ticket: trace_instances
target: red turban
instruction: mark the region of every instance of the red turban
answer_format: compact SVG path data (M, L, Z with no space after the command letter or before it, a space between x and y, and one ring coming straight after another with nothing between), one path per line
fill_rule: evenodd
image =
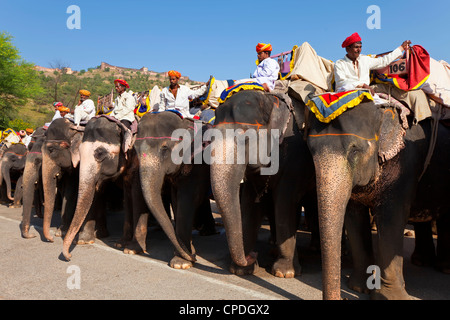
M125 80L121 79L118 79L114 80L114 83L119 83L123 85L127 88L129 88L129 85Z
M53 105L55 107L63 106L64 105L60 102L54 102Z
M179 72L174 70L170 70L168 73L169 77L173 77L171 76L178 78L182 77L181 76L181 72L180 74Z
M259 43L258 43L256 47L256 51L257 53L267 51L272 51L272 47L271 44Z
M351 36L347 37L343 43L342 44L342 48L345 48L353 44L353 43L361 41L361 38L358 33L353 33Z

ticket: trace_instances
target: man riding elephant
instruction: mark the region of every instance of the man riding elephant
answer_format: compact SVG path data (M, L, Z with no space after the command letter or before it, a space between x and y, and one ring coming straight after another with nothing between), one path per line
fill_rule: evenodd
M88 90L79 90L80 98L78 104L75 108L74 113L74 121L75 125L79 126L81 121L89 121L93 116L94 118L96 110L94 102L89 98L91 94Z
M206 92L209 81L203 86L196 90L192 90L188 87L184 85L180 85L179 82L181 75L178 71L172 70L168 72L170 82L169 86L162 89L160 96L160 100L159 111L170 110L175 110L179 111L183 117L193 118L189 111L189 99L194 99L201 96Z
M122 123L129 129L131 129L131 124L135 121L134 114L134 110L137 102L136 99L130 91L127 92L126 89L131 87L126 81L122 79L114 79L115 89L118 94L114 102L114 108L111 113L111 116L117 119Z
M337 61L334 69L337 92L355 90L353 89L361 88L370 90L371 94L374 95L374 91L370 87L370 71L384 67L388 65L402 55L404 50L408 50L411 41L407 40L402 43L403 44L390 53L381 57L375 58L365 55L361 55L362 47L361 38L358 33L355 33L346 38L342 44L342 48L345 48L347 53L345 57Z

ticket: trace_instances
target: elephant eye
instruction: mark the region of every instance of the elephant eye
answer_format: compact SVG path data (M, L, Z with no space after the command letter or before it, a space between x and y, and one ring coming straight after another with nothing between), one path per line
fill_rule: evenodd
M102 161L106 158L107 154L108 154L106 149L102 148L97 148L94 152L94 157L96 160L97 161Z

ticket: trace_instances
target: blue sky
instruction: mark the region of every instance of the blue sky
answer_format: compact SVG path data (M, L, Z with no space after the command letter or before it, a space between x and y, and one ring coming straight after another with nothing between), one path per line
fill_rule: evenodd
M392 50L408 38L414 44L422 45L434 59L450 61L450 1L397 0L391 1L372 0L346 1L301 1L281 0L238 1L174 0L169 1L137 0L122 1L78 0L42 0L38 1L0 0L0 30L11 34L24 59L45 67L58 60L68 63L72 69L79 70L98 66L102 61L119 66L137 68L145 66L154 71L162 72L174 69L194 80L205 81L212 75L221 80L245 78L254 71L256 56L255 47L258 42L271 43L273 47L273 54L290 50L295 46L308 41L319 55L334 61L343 57L346 52L340 47L343 40L355 31L363 38L363 53L380 53ZM70 5L78 5L81 11L81 30L69 30L66 23L71 14L65 12ZM371 4L380 7L380 29L368 29L367 20L372 16L366 10Z

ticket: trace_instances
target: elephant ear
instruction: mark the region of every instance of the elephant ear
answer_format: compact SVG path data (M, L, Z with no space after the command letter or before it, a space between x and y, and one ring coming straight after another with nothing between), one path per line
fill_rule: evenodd
M406 132L404 128L401 123L401 120L395 108L385 107L387 108L380 108L382 115L382 120L379 137L379 149L378 156L379 154L380 163L387 161L395 157L405 146L404 137Z
M73 167L76 168L78 165L80 161L80 153L79 148L82 141L82 134L75 134L72 139L70 147L71 157Z
M268 93L267 96L271 97L273 105L269 123L268 129L279 129L280 139L279 143L281 143L283 139L291 113L290 109L292 109L292 102L290 98L287 94L281 93Z

